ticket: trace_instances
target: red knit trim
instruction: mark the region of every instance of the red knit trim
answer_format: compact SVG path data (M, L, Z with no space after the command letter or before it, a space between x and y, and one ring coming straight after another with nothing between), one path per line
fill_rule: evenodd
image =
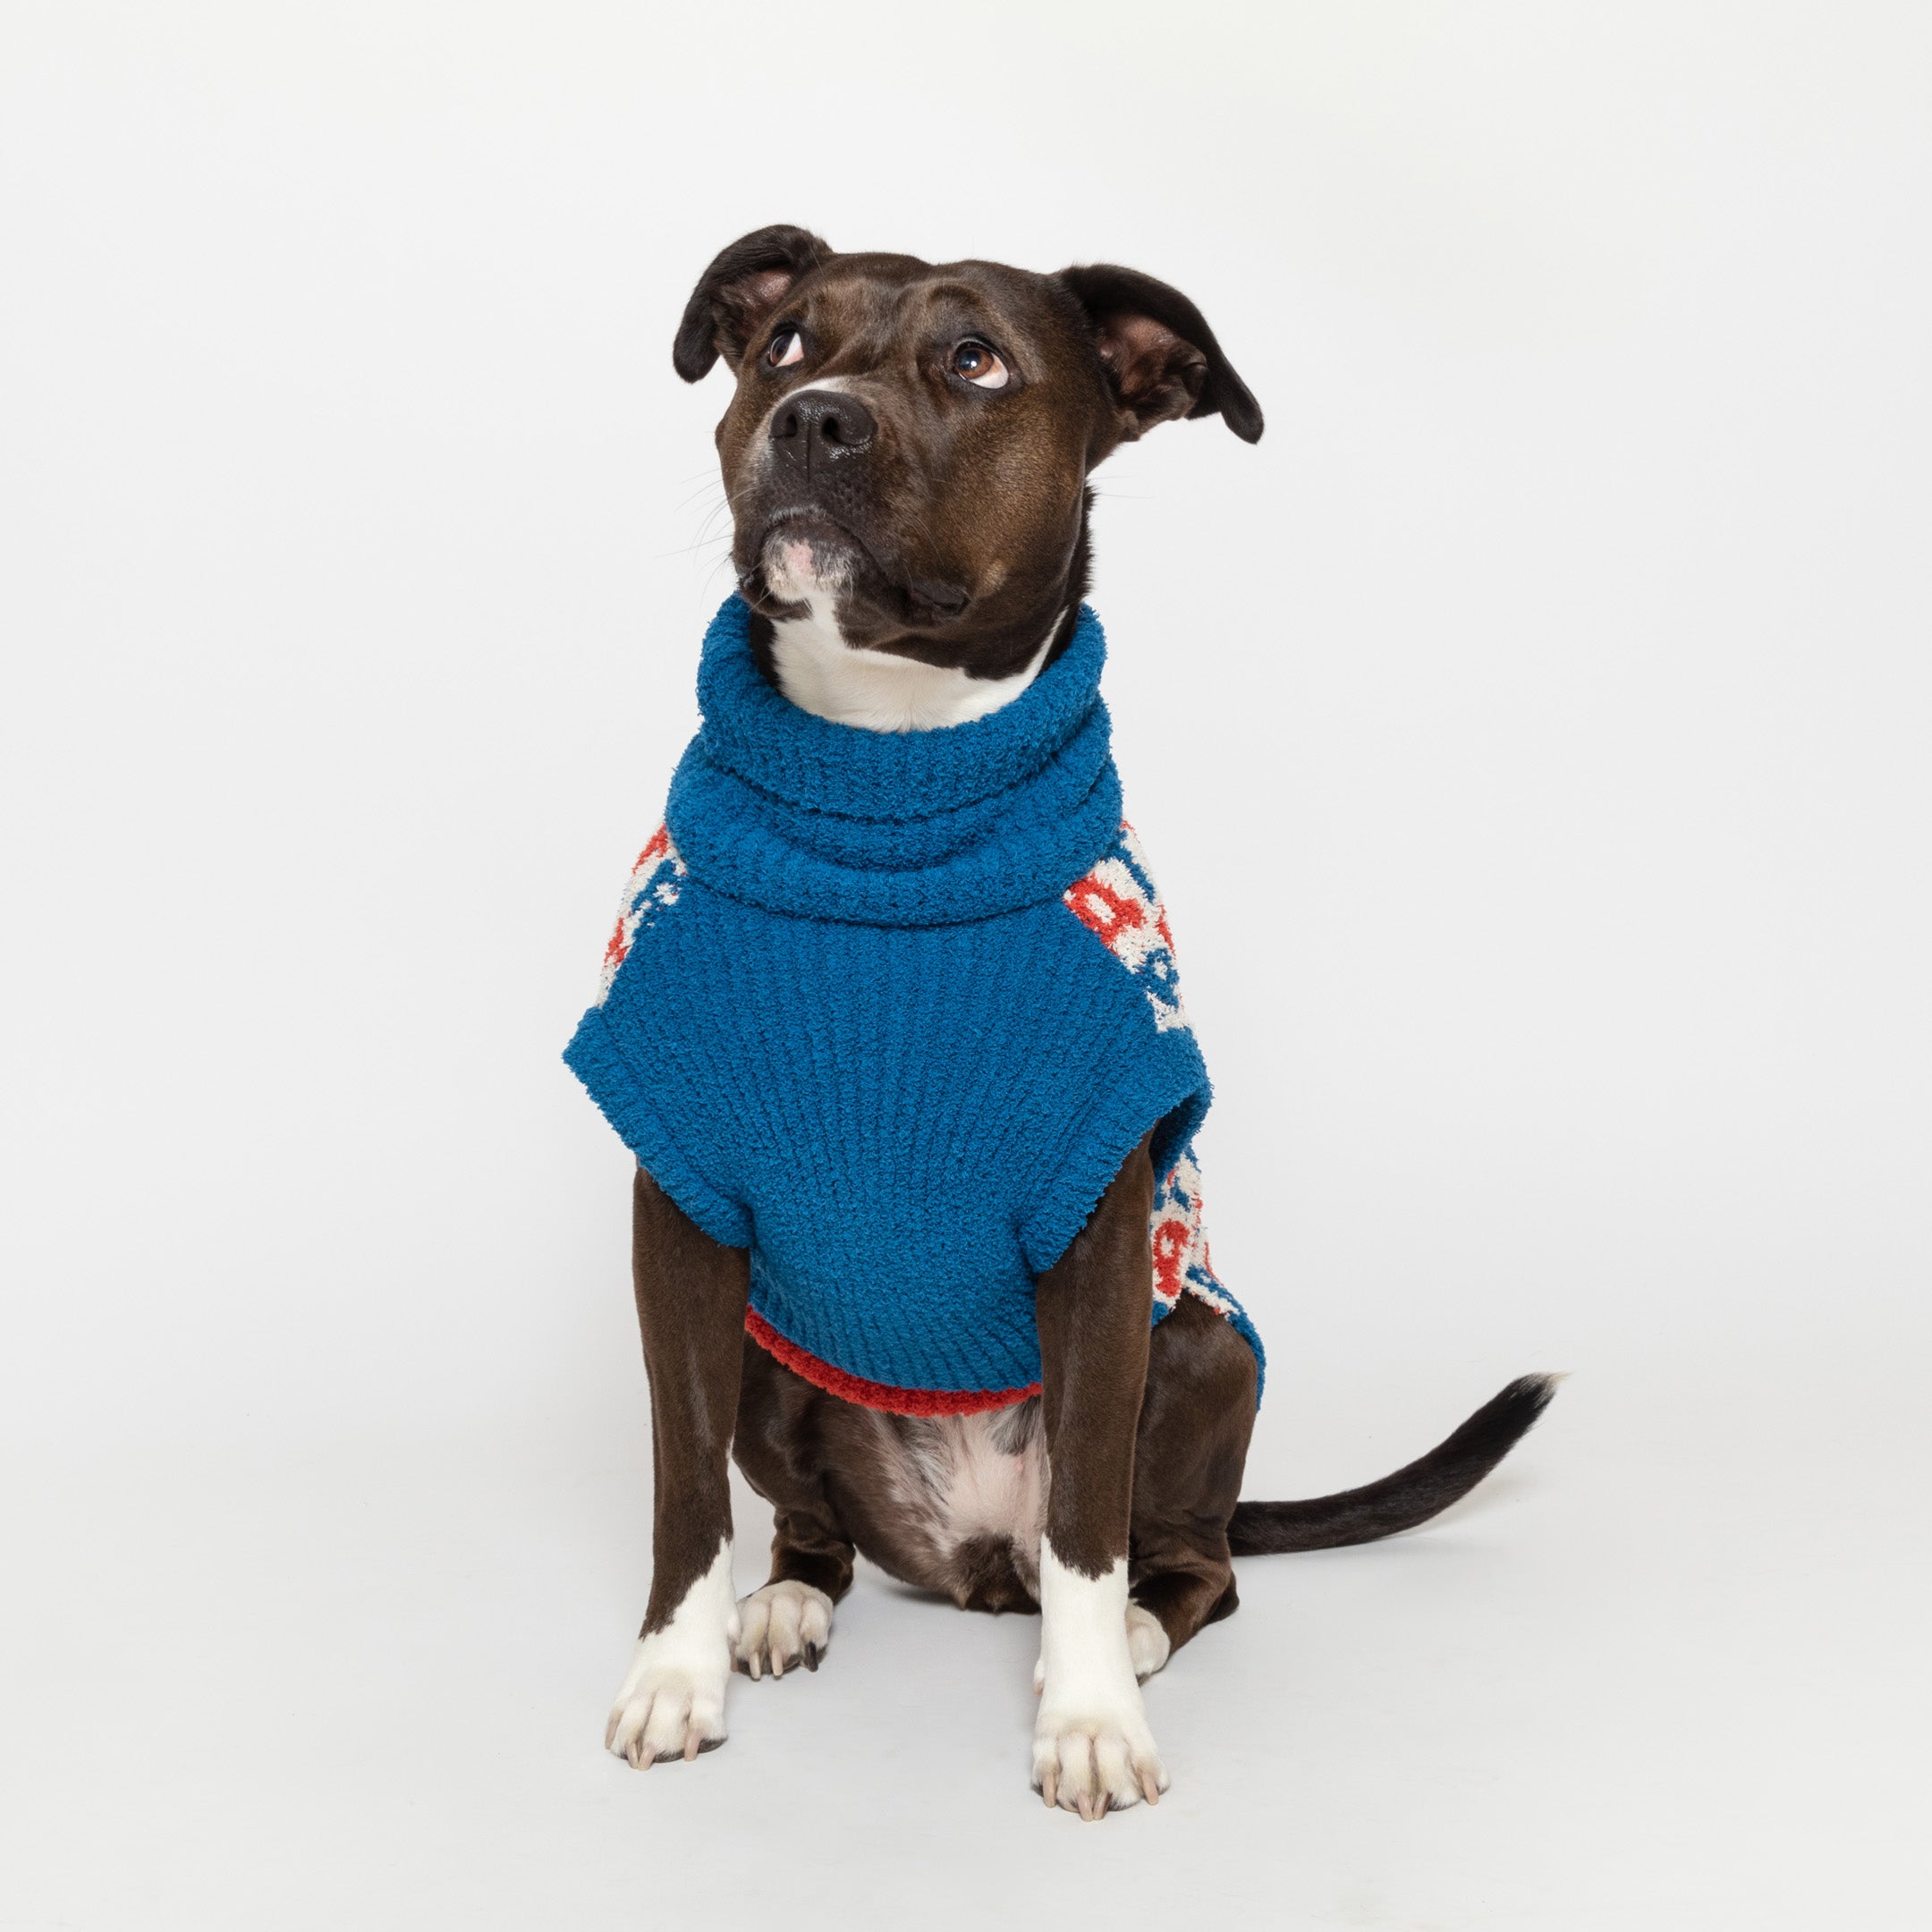
M745 1328L750 1336L781 1363L817 1386L842 1399L869 1408L906 1416L930 1416L974 1413L1004 1408L1040 1392L1040 1384L998 1391L945 1391L902 1388L857 1377L827 1363L788 1340L752 1309L747 1308Z

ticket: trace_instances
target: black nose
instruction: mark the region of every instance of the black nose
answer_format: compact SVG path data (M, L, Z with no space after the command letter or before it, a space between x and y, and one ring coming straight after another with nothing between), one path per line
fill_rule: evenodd
M873 441L878 425L865 405L852 395L827 389L805 389L785 399L774 413L769 432L776 458L809 473L828 461L861 452Z

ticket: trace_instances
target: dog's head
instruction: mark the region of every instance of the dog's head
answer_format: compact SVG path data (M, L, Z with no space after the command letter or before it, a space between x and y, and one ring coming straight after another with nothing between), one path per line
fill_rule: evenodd
M804 229L775 225L742 238L718 255L692 292L674 342L676 372L695 383L721 358L736 372L736 391L716 435L734 525L733 556L742 596L767 618L794 616L815 600L833 606L845 642L998 676L1031 651L1086 589L1087 475L1111 450L1166 420L1217 414L1246 442L1261 436L1262 413L1194 305L1172 287L1120 267L1084 267L1045 275L982 261L935 265L899 254L839 254Z

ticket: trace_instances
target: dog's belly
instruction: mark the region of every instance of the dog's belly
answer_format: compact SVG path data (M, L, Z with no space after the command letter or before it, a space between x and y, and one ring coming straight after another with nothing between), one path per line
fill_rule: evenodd
M1048 1470L1038 1396L1004 1410L960 1417L911 1418L860 1411L872 1439L866 1529L857 1540L869 1557L911 1582L947 1594L965 1608L1031 1611L1038 1604L1040 1540L1045 1525Z

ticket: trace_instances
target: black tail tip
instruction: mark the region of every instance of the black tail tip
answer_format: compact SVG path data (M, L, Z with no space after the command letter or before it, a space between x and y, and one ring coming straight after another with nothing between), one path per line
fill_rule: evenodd
M1503 1395L1530 1403L1539 1415L1553 1399L1561 1383L1567 1379L1569 1371L1549 1371L1524 1375L1516 1378L1502 1392Z
M1531 1428L1554 1400L1559 1385L1566 1378L1567 1370L1524 1375L1514 1379L1470 1419L1472 1424L1485 1418L1513 1441Z
M1462 1471L1463 1488L1471 1487L1493 1469L1537 1423L1554 1398L1563 1373L1522 1375L1510 1383L1473 1414L1422 1462Z

